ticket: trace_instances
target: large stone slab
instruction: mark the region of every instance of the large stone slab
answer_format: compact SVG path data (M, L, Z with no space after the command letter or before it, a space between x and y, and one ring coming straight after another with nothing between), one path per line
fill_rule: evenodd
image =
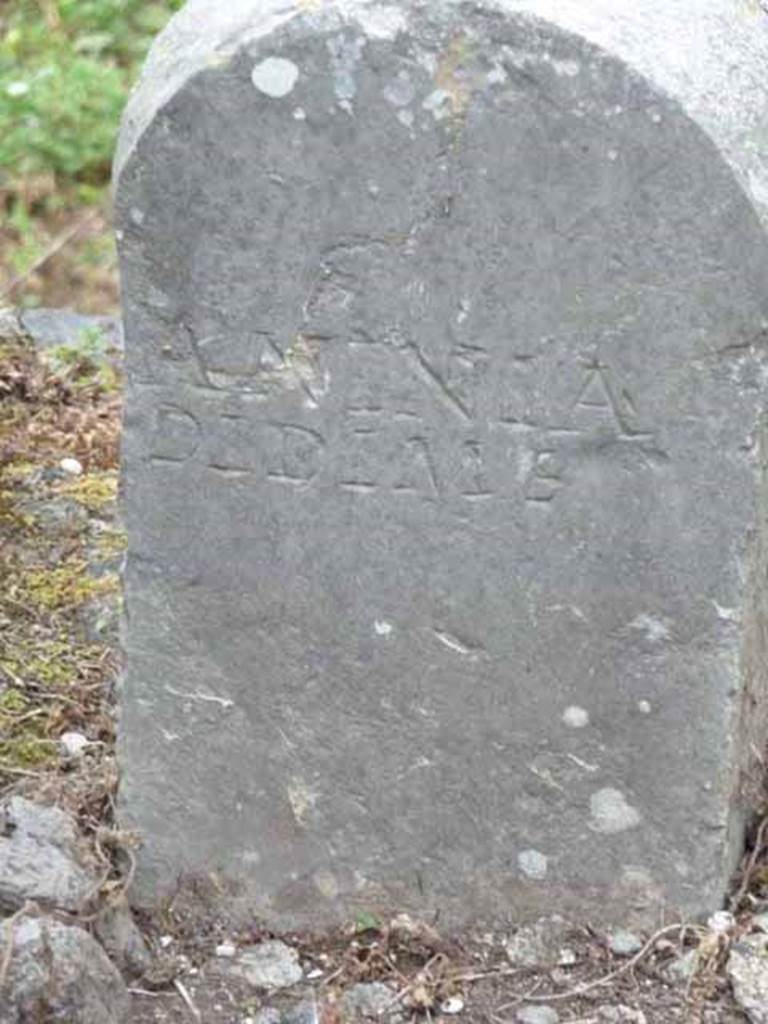
M754 755L765 743L765 406L768 255L764 225L768 184L760 149L766 109L766 21L724 0L637 3L617 14L613 0L460 4L192 0L156 45L124 123L116 174L128 362L125 473L129 535L121 741L123 822L145 832L136 896L146 903L203 874L235 889L243 905L277 922L326 921L364 909L410 908L456 920L533 916L553 907L595 918L657 920L661 907L690 914L718 905L741 848Z

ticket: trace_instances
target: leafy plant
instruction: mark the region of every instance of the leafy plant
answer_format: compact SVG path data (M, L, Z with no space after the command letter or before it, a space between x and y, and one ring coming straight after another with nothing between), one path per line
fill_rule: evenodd
M13 178L51 172L58 176L104 182L108 175L116 130L126 95L152 38L182 0L148 3L143 0L11 0L0 19L0 168Z

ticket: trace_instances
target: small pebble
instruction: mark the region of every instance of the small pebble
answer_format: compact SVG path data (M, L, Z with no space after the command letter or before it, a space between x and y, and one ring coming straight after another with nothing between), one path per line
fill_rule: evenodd
M610 935L609 940L609 948L616 956L630 956L638 952L642 948L643 944L642 940L632 932L625 930L617 930Z
M61 470L70 475L75 476L81 475L83 472L83 466L77 459L70 457L65 457L60 461L59 466Z
M90 742L86 736L78 732L66 732L59 737L59 741L62 751L67 758L79 758L90 744Z
M324 974L323 970L317 968L312 970L306 975L306 979L310 981L320 979Z
M518 1024L559 1024L559 1014L552 1007L528 1005L520 1008L517 1013L517 1020Z
M440 1009L443 1014L449 1015L453 1015L461 1013L465 1005L464 1001L458 997L452 997L447 999L441 1004Z
M217 945L215 952L217 957L224 958L232 958L236 956L237 952L237 948L232 942L225 942Z
M730 912L724 911L719 911L712 914L707 921L707 925L711 930L717 934L725 934L735 927L736 922L734 916Z
M161 936L159 941L161 948L166 949L173 943L173 937L169 935Z

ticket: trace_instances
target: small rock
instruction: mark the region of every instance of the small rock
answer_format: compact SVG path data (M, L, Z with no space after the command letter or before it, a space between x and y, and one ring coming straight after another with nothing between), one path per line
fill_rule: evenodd
M726 972L731 983L736 1001L753 1024L768 1024L768 936L763 934L745 936L732 946L726 965Z
M318 1024L319 1017L316 1002L313 1000L304 1000L284 1012L281 1018L281 1024Z
M696 969L698 961L698 955L696 949L691 949L682 955L676 958L667 965L662 972L669 981L676 983L687 982L691 977Z
M160 937L159 942L162 949L168 949L172 945L173 941L173 937L169 935L164 935Z
M557 964L564 939L571 928L569 923L561 917L555 915L522 927L504 943L506 954L512 965L524 967L549 967Z
M452 997L445 1000L440 1006L440 1012L446 1015L455 1015L461 1013L466 1005L460 997Z
M361 983L350 986L343 994L340 1001L341 1018L345 1021L354 1021L366 1018L373 1019L379 1018L386 1014L392 1019L392 1015L400 1016L398 1009L394 1004L396 994L386 984L379 982Z
M78 732L66 732L59 737L59 741L63 754L67 757L73 759L79 758L90 744L90 742L86 736Z
M529 1005L520 1008L517 1012L517 1021L521 1024L559 1024L559 1014L552 1007Z
M57 808L39 806L19 797L13 797L0 806L0 910L15 912L29 900L44 908L79 912L97 884L96 875L84 867L79 849L79 838L75 824L69 816Z
M707 923L708 928L717 934L725 934L735 927L736 921L734 915L727 911L719 911L714 913L708 918Z
M61 460L58 467L65 473L72 476L77 476L83 474L83 467L79 460L70 457L66 457Z
M237 954L237 949L236 945L230 942L225 942L216 946L215 953L217 957L228 959L234 958Z
M145 939L135 922L126 898L122 896L114 904L107 906L96 921L94 927L96 936L114 963L127 978L136 978L143 976L152 966L153 958Z
M250 1018L251 1024L281 1024L282 1018L280 1011L273 1007L264 1007L259 1010Z
M558 954L558 966L565 967L574 966L578 960L576 954L571 948L562 948Z
M626 930L620 929L610 934L608 944L611 952L618 956L625 957L631 956L639 951L643 946L643 941L635 934Z
M597 1008L597 1016L600 1024L647 1024L647 1019L644 1012L621 1004L616 1006L602 1005Z
M55 920L47 918L23 918L14 926L13 949L0 1006L0 1024L27 1024L32 1021L65 1021L69 1024L117 1024L128 1019L129 997L124 983L119 973L97 942L83 929L66 926Z
M289 987L301 981L303 976L297 951L280 940L268 940L257 944L242 948L237 956L232 962L229 971L255 987L268 990L277 990Z

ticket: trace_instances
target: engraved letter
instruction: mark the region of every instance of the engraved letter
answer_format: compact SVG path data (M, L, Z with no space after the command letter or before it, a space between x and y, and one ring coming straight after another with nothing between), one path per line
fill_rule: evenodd
M321 457L325 442L323 438L317 431L291 424L270 424L275 437L275 445L271 452L271 459L267 474L270 480L296 485L306 484L313 480L321 468Z
M157 410L155 430L150 457L153 461L183 463L195 454L199 446L202 433L201 425L193 415L177 405L164 405Z

